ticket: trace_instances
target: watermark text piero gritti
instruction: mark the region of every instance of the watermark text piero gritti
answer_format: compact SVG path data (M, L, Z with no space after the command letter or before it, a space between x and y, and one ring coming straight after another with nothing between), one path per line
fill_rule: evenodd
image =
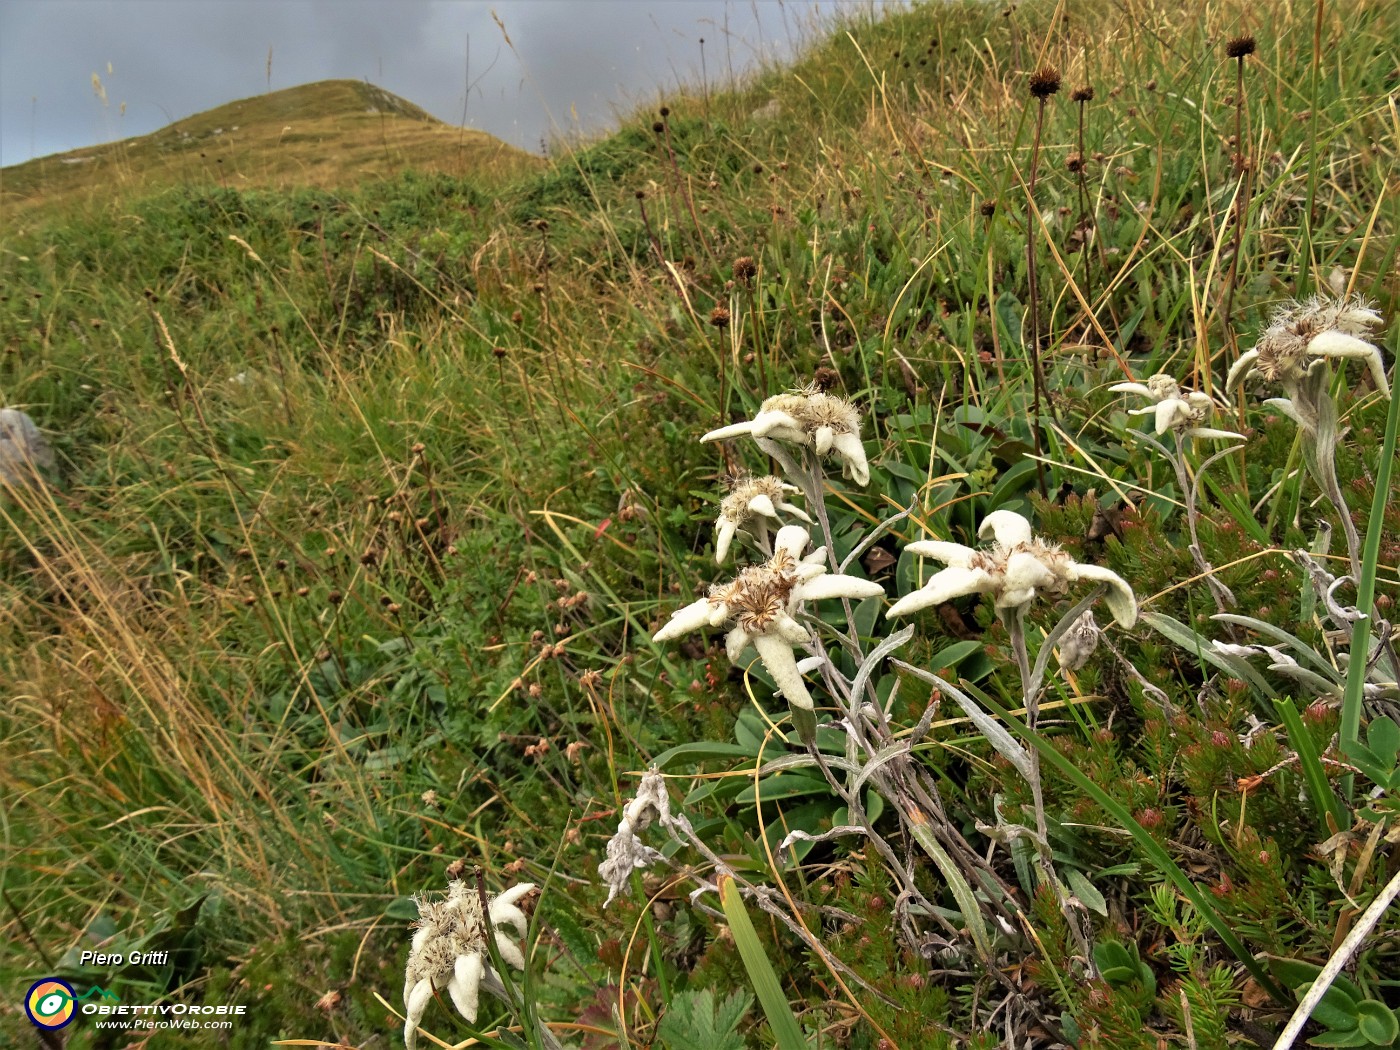
M151 951L147 952L135 951L128 953L99 953L91 951L82 951L79 965L105 966L130 965L155 966L168 964L169 951Z

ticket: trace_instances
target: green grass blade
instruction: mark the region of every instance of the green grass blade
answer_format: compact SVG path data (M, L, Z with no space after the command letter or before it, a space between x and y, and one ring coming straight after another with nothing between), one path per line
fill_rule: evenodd
M1339 743L1344 754L1359 741L1360 725L1370 641L1370 629L1374 604L1381 538L1385 525L1384 514L1391 490L1391 480L1397 444L1397 432L1400 428L1400 394L1393 393L1389 404L1386 432L1376 469L1374 492L1362 554L1361 579L1357 580L1357 608L1364 614L1353 626L1351 652L1343 701Z
M778 977L765 952L732 877L721 874L718 879L719 894L723 910L729 922L736 946L780 1050L807 1050L807 1042L783 991Z
M1339 800L1329 784L1316 749L1301 720L1293 701L1289 699L1280 699L1275 702L1275 706L1286 727L1292 747L1298 755L1309 793L1318 812L1319 822L1326 837L1337 831L1348 827L1350 823ZM1328 826L1328 816L1332 818L1333 826Z

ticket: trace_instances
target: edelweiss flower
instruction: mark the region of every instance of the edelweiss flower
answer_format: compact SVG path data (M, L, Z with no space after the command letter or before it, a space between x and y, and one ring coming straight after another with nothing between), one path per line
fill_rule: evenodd
M404 997L406 1018L404 1036L407 1050L414 1050L416 1034L427 1005L435 989L446 988L456 1009L469 1022L475 1022L478 1010L479 990L483 980L496 981L485 939L487 928L478 891L461 880L450 881L447 898L439 903L416 897L419 915L405 974ZM517 941L502 931L502 927L514 928L518 939L526 936L529 921L515 903L535 889L533 884L521 884L489 899L487 912L494 934L495 946L502 959L517 969L523 969L526 961Z
M652 637L655 642L669 641L704 627L730 626L725 647L730 661L735 663L750 643L795 713L814 711L814 703L802 679L792 647L809 643L809 630L795 620L804 602L836 598L863 599L884 594L881 584L847 575L827 575L824 563L826 554L824 547L802 557L810 539L806 528L790 524L777 531L773 557L766 563L745 569L729 583L713 586L708 596L674 612L669 622Z
M609 884L610 892L604 904L605 908L617 894L626 888L628 878L634 869L647 867L663 857L661 853L641 842L637 835L655 820L664 828L671 824L670 805L663 776L657 769L653 768L643 775L635 797L626 805L617 831L606 846L606 859L598 866L598 874Z
M860 436L860 414L854 405L846 399L810 388L777 395L764 400L755 419L710 431L701 438L702 442L722 440L746 434L756 438L769 438L813 449L822 458L834 451L843 461L843 475L863 486L869 482L868 463Z
M1169 375L1157 374L1148 379L1145 384L1132 382L1116 384L1109 389L1114 392L1131 393L1152 399L1156 404L1143 408L1130 410L1129 415L1155 415L1155 432L1159 435L1171 430L1187 437L1232 440L1243 440L1243 435L1201 426L1216 408L1209 395L1198 391L1182 391Z
M760 544L766 539L770 520L781 526L780 512L810 523L811 519L802 509L784 501L786 493L799 491L796 487L785 483L775 476L757 477L742 474L732 482L731 490L721 503L716 525L716 562L722 564L726 558L735 533L741 529L754 533Z
M977 593L993 595L999 616L1005 609L1020 615L1037 595L1060 596L1073 581L1084 580L1109 584L1106 601L1116 621L1129 628L1137 619L1137 604L1131 588L1121 577L1106 568L1074 562L1061 548L1033 535L1029 521L1015 512L1000 510L987 515L979 530L979 538L995 537L993 546L982 551L947 541L915 541L904 548L917 555L934 558L948 566L931 577L922 588L903 598L888 610L887 617L903 616L966 595Z
M1091 610L1086 610L1069 628L1059 641L1059 664L1062 669L1072 672L1080 670L1088 661L1097 647L1101 633Z
M1232 389L1246 374L1256 374L1268 382L1280 382L1287 388L1298 384L1307 374L1314 363L1325 357L1365 359L1378 390L1389 399L1390 393L1381 351L1369 341L1370 330L1382 322L1382 316L1363 299L1355 296L1335 301L1319 296L1302 303L1289 303L1279 310L1254 348L1242 355L1231 368L1227 378L1227 389Z

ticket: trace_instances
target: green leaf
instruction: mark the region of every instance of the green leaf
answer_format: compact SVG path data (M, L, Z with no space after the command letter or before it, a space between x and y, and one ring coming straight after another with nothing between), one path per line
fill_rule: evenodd
M758 752L743 744L736 744L714 741L703 741L678 745L668 749L653 759L652 764L663 771L674 762L682 760L694 762L714 758L754 757Z
M717 1005L711 989L679 991L670 1001L658 1027L658 1036L665 1050L744 1050L744 1040L736 1030L752 1003L752 996L739 990Z
M1347 1031L1357 1027L1357 1006L1344 991L1334 985L1328 988L1322 999L1314 1008L1310 1016L1314 1020L1334 1030ZM1312 982L1297 989L1300 1000L1305 997L1312 986Z
M1330 834L1327 819L1329 813L1337 828L1347 827L1350 823L1340 801L1331 787L1311 736L1303 724L1293 701L1289 699L1277 699L1275 703L1276 710L1284 724L1293 748L1298 755L1308 794L1316 809L1319 825L1325 834Z
M1342 1031L1327 1031L1309 1039L1307 1044L1318 1047L1368 1047L1372 1045L1362 1032L1358 1028Z
M1370 749L1384 765L1393 769L1396 763L1397 754L1400 754L1400 726L1390 717L1386 716L1375 719L1369 726L1367 742Z
M1082 873L1074 869L1068 869L1065 874L1066 880L1072 892L1086 907L1100 915L1106 917L1108 913L1106 902L1102 895Z
M1394 1012L1379 1001L1367 998L1357 1005L1357 1013L1358 1029L1372 1042L1381 1046L1391 1046L1400 1036L1400 1025Z
M721 904L734 938L734 942L780 1050L808 1050L801 1028L783 992L777 975L765 952L743 902L738 888L731 876L721 873L717 880Z
M814 794L831 794L831 789L825 780L793 773L780 773L763 779L756 786L751 783L735 797L735 801L741 804L751 804L760 799L765 804L782 799Z

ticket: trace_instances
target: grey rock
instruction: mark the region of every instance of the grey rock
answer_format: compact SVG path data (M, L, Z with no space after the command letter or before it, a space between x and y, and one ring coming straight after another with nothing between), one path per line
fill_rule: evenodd
M19 409L0 409L0 488L22 486L36 480L36 469L52 469L55 461L53 452L47 440L29 415Z

